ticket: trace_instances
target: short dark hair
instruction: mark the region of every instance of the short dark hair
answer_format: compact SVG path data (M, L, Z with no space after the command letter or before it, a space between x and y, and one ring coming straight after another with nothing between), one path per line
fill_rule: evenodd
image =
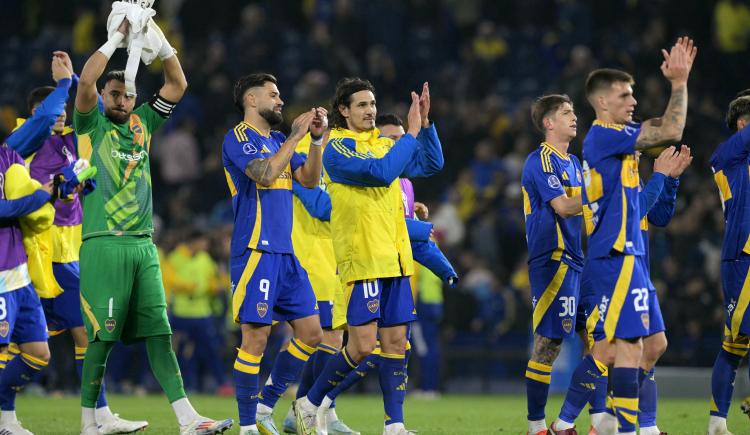
M736 132L737 130L737 121L741 118L750 115L750 90L744 90L736 95L734 100L731 101L729 105L726 117L726 122L727 126L731 131Z
M391 125L399 126L403 127L403 120L397 115L393 113L386 113L377 115L375 122L376 126Z
M624 82L633 85L635 82L633 76L626 72L621 70L606 68L593 70L587 77L585 85L585 94L588 99L593 94L603 89L609 88L613 83Z
M331 102L331 109L329 112L329 123L332 128L347 128L347 121L338 109L341 105L349 107L351 103L351 96L355 93L362 91L369 91L375 94L375 87L367 80L356 78L344 78L337 83L334 96Z
M33 89L30 93L27 98L27 108L30 114L36 105L41 103L49 94L55 90L55 88L51 86L44 86Z
M564 94L551 94L539 97L532 105L531 110L532 124L533 122L534 127L542 133L545 133L544 123L543 122L544 118L555 112L565 103L573 105L573 103L569 96Z
M235 84L233 94L234 105L240 113L244 113L244 107L243 98L247 90L256 87L262 87L267 81L277 85L278 82L275 76L267 73L254 73L241 77Z
M105 86L108 82L115 80L125 84L125 71L123 70L113 70L106 73L104 82Z

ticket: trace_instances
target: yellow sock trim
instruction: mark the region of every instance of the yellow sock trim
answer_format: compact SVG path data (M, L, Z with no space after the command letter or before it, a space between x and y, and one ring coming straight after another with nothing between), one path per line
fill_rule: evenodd
M525 377L533 380L547 384L550 384L551 380L551 375L543 375L533 372L527 370L525 373Z
M310 347L305 345L295 339L291 339L287 347L287 352L294 357L303 361L308 361L309 357L314 352L314 348L311 352L307 352L301 347L304 346L308 349L312 349Z
M380 356L384 358L395 359L405 359L405 355L393 354L385 353L381 352L380 355Z
M28 364L32 369L40 370L47 366L48 362L25 353L21 353L21 357L24 363Z
M602 375L607 375L608 373L608 366L602 362L597 360L594 358L592 358L594 361L597 367Z
M527 367L532 369L549 373L552 371L552 366L529 360L528 363Z
M233 368L241 372L249 374L258 374L260 369L260 362L262 358L262 355L258 356L253 355L243 351L241 349L237 349L238 351L238 356L234 364Z
M324 344L320 344L316 350L321 351L334 355L338 353L338 349L336 349L330 346Z
M342 352L343 355L345 360L350 367L352 368L356 368L358 366L357 365L351 358L345 348Z

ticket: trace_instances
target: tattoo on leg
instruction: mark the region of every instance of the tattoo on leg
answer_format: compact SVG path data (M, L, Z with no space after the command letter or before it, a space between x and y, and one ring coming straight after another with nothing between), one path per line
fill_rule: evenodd
M531 359L536 362L547 365L552 365L559 354L561 348L562 340L560 339L553 339L534 334L534 347Z

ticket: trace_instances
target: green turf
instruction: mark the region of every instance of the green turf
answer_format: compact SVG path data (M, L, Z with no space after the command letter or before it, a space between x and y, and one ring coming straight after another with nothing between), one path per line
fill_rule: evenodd
M433 401L406 398L406 418L408 427L419 431L419 435L434 434L524 434L526 430L525 411L525 398L521 396L468 396L450 395ZM78 434L80 414L77 397L45 398L20 396L17 405L19 418L28 429L38 435L55 434ZM127 418L147 419L151 424L145 434L174 434L178 432L173 414L164 397L156 396L139 397L125 396L114 396L109 399L112 409ZM659 419L660 428L674 435L705 434L708 419L707 400L670 399L662 400ZM349 425L367 435L376 435L382 432L382 404L378 396L354 396L342 397L338 406L338 413ZM199 412L213 418L237 418L236 406L233 398L193 395L191 400ZM730 414L729 425L735 435L750 434L750 422L739 410L739 405L735 403ZM562 397L552 397L548 406L548 422L558 412ZM281 422L289 406L289 401L283 399L277 406L277 421L281 430ZM588 415L586 411L578 423L578 427L588 429ZM236 426L228 434L239 433Z

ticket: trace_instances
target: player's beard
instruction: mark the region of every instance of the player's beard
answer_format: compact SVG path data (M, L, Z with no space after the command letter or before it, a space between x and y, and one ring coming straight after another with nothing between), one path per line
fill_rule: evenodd
M283 114L276 112L271 109L266 109L259 112L260 116L268 122L269 126L274 127L280 125L283 121Z
M105 112L106 116L113 122L117 124L123 124L127 122L131 114L117 111L108 108Z

